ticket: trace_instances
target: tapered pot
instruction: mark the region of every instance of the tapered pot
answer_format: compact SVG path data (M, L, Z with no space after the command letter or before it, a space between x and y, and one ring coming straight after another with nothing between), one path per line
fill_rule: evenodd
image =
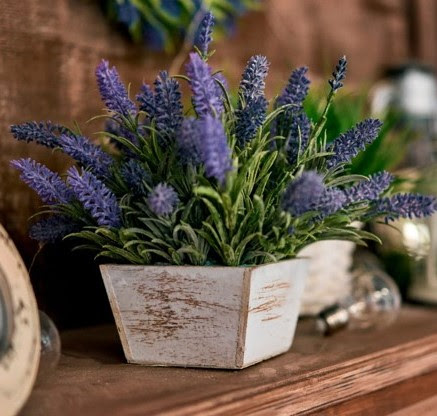
M127 361L133 363L157 366L174 366L240 369L285 352L290 348L294 336L307 267L307 259L295 259L276 263L253 267L142 266L106 264L100 267Z

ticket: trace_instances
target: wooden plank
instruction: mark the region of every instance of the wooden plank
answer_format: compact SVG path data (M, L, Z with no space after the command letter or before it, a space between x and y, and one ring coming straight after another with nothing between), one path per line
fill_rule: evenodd
M114 328L98 328L64 333L64 353L57 371L36 387L21 416L36 416L79 415L83 416L118 415L263 415L267 414L284 415L311 413L371 393L402 381L437 369L437 310L410 307L403 310L399 319L393 326L381 331L345 331L329 338L316 336L309 321L299 323L295 343L288 353L242 371L200 370L191 369L144 367L124 364L120 344Z
M307 416L339 416L363 416L388 415L392 416L398 412L403 412L408 416L425 416L424 413L409 410L427 406L433 401L437 393L437 370L420 376L411 378L374 392L351 399L338 404L306 413Z
M391 414L390 416L409 416L413 415L428 416L434 416L437 412L437 396L434 396L428 399L417 403L404 409L402 409Z

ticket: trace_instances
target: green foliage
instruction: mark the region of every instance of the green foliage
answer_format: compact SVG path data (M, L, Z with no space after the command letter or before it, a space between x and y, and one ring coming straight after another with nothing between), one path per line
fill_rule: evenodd
M409 145L414 139L412 132L406 127L401 130L397 128L400 120L400 115L393 111L390 111L378 116L384 123L376 140L371 144L353 160L348 169L351 174L370 175L385 170L393 172L398 168L405 156ZM365 91L358 94L353 94L345 92L340 92L327 112L326 131L326 139L330 142L347 130L351 128L359 121L369 116L369 111L367 105L367 95ZM324 109L322 98L323 94L321 89L315 89L310 93L305 102L305 108L308 115L312 120L319 120Z

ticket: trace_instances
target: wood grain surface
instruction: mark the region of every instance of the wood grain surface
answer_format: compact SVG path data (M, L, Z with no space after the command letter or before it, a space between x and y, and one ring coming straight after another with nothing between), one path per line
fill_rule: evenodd
M36 387L21 416L38 416L79 415L83 416L190 415L264 415L329 414L326 409L394 385L407 379L437 370L437 310L416 308L404 308L398 321L391 327L381 331L343 332L329 338L315 336L311 322L300 322L293 348L286 354L241 371L205 370L146 367L125 364L115 328L107 327L68 332L63 335L63 354L59 368L41 384ZM426 394L414 396L417 402L437 394L435 384L429 386ZM367 414L384 415L391 409L386 401L384 411ZM411 406L415 401L404 401L404 406ZM402 390L407 395L408 387Z

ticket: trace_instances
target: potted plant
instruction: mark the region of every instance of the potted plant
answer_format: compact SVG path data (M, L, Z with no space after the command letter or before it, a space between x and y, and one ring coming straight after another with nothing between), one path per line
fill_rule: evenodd
M79 165L68 169L66 181L46 167L30 159L15 160L11 164L21 172L21 178L36 191L47 205L43 212L45 217L31 226L30 235L41 242L54 241L65 236L78 240L77 247L95 251L103 263L101 269L126 356L129 362L162 365L242 368L288 350L293 339L304 282L305 259L297 258L299 251L312 242L327 239L345 239L360 243L375 236L350 225L355 221L365 221L384 214L389 219L405 216L424 216L434 211L434 198L409 194L387 196L392 177L385 172L369 177L347 174L347 166L354 156L377 136L381 123L372 119L363 121L328 145L325 138L326 111L345 77L346 59L342 58L333 74L325 110L318 122L312 125L301 106L310 86L305 67L294 70L284 90L274 101L272 111L264 94L268 63L264 56L253 56L243 72L236 107L230 101L223 75L213 71L207 62L211 37L211 15L203 21L195 52L190 54L185 76L170 76L166 71L160 72L152 88L144 84L137 96L138 108L130 98L115 69L103 60L96 72L99 91L108 110L109 129L105 134L111 141L105 150L74 130L54 124L31 122L11 127L16 139L30 141L61 150L75 159ZM184 115L178 79L188 82L192 93L191 104Z

